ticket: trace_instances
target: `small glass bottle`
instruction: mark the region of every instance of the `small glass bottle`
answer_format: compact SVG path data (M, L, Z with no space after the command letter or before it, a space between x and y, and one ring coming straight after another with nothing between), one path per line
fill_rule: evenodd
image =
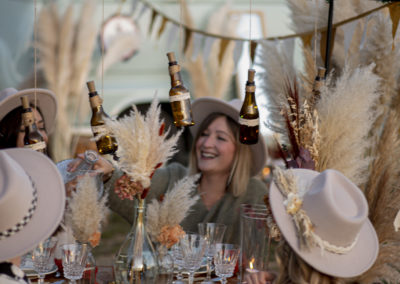
M38 130L34 117L34 115L27 96L21 97L22 107L23 108L22 113L22 122L25 131L25 135L23 140L25 148L29 148L42 153L47 154L47 146L45 141L43 137Z
M97 92L93 81L89 81L87 84L89 91L89 99L92 111L91 124L92 131L95 136L99 134L105 134L96 141L98 152L102 155L113 154L117 151L118 145L114 137L113 137L106 132L105 123L105 118L110 118L104 111L102 104L102 100L99 96Z
M91 150L86 150L84 153L84 158L81 162L73 172L67 172L64 182L65 183L66 183L72 180L78 175L82 173L84 171L90 170L92 169L94 164L98 161L98 155L95 151Z
M187 88L183 84L181 77L180 71L180 67L176 60L173 52L169 52L167 55L169 62L169 72L171 79L171 88L169 92L169 97L173 115L174 121L175 126L179 127L190 126L194 125L194 122L192 116L190 97L190 94Z
M254 83L255 69L248 69L248 79L246 83L245 92L245 98L242 107L240 111L239 124L240 125L239 138L240 142L244 144L255 144L258 142L259 126L259 114L258 107L256 103L255 92L255 81Z

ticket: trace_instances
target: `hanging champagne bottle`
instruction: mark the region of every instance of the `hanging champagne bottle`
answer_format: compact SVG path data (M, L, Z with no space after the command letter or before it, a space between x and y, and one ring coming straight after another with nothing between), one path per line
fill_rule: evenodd
M89 99L92 111L91 124L93 134L96 136L100 134L102 135L96 142L97 147L98 151L101 155L113 154L117 151L118 145L114 137L110 136L106 131L104 119L109 117L104 111L102 105L102 100L99 96L97 92L93 81L89 81L87 84L89 91Z
M240 113L239 121L240 129L239 138L241 143L246 144L255 144L258 142L259 126L259 113L255 97L255 81L254 83L255 69L248 69L248 79L246 83L245 92L245 97Z
M317 75L314 82L313 89L313 95L310 100L310 106L313 108L318 101L320 97L320 91L325 82L325 77L326 69L323 67L318 67L318 70Z
M27 96L21 97L22 107L23 108L22 113L22 123L24 127L25 133L24 140L23 140L25 148L29 148L42 153L47 154L47 146L45 141L43 137L38 130L34 117L34 114L30 106L29 101Z
M181 77L180 71L180 67L176 60L173 52L169 52L167 55L169 62L169 72L171 79L171 88L169 92L169 97L174 119L174 123L176 127L191 126L195 124L192 118L191 105L190 98L190 94L187 88L183 84Z

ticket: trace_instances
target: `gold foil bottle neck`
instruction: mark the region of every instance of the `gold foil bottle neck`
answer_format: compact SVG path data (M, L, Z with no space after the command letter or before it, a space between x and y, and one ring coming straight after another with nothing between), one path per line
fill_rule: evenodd
M94 93L92 92L96 92L96 90L95 86L94 81L89 81L88 80L87 85L89 92Z

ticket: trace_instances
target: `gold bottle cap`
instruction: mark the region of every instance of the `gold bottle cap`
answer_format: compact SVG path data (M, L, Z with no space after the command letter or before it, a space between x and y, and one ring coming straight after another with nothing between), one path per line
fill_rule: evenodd
M26 109L30 107L28 97L26 96L22 96L21 99L22 105L24 109Z
M88 81L87 84L87 86L89 90L89 92L94 93L92 92L96 92L96 90L95 86L94 81Z
M176 61L175 55L174 52L168 52L167 55L169 62L173 62Z
M324 67L318 67L318 74L317 76L321 78L325 78L326 70Z
M255 73L256 73L254 69L249 69L248 72L248 81L249 83L253 83L254 81Z

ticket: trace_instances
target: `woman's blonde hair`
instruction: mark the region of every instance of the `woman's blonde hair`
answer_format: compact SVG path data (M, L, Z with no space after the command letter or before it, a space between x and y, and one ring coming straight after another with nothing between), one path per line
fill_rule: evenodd
M213 113L206 117L203 121L200 126L195 138L194 138L190 154L189 163L189 170L190 174L200 173L200 171L197 166L198 163L196 153L196 143L198 139L205 129L217 118L221 117L225 117L227 121L228 126L232 133L235 138L235 143L236 151L234 161L231 170L227 185L227 190L231 192L234 196L238 196L242 194L246 191L250 175L252 165L251 164L251 151L249 146L240 143L239 138L239 127L238 123L231 118L221 113Z
M275 251L276 259L279 267L279 271L277 279L274 283L279 284L295 283L298 284L342 284L347 283L340 279L329 276L319 272L310 266L299 257L290 247L284 239L278 245Z

